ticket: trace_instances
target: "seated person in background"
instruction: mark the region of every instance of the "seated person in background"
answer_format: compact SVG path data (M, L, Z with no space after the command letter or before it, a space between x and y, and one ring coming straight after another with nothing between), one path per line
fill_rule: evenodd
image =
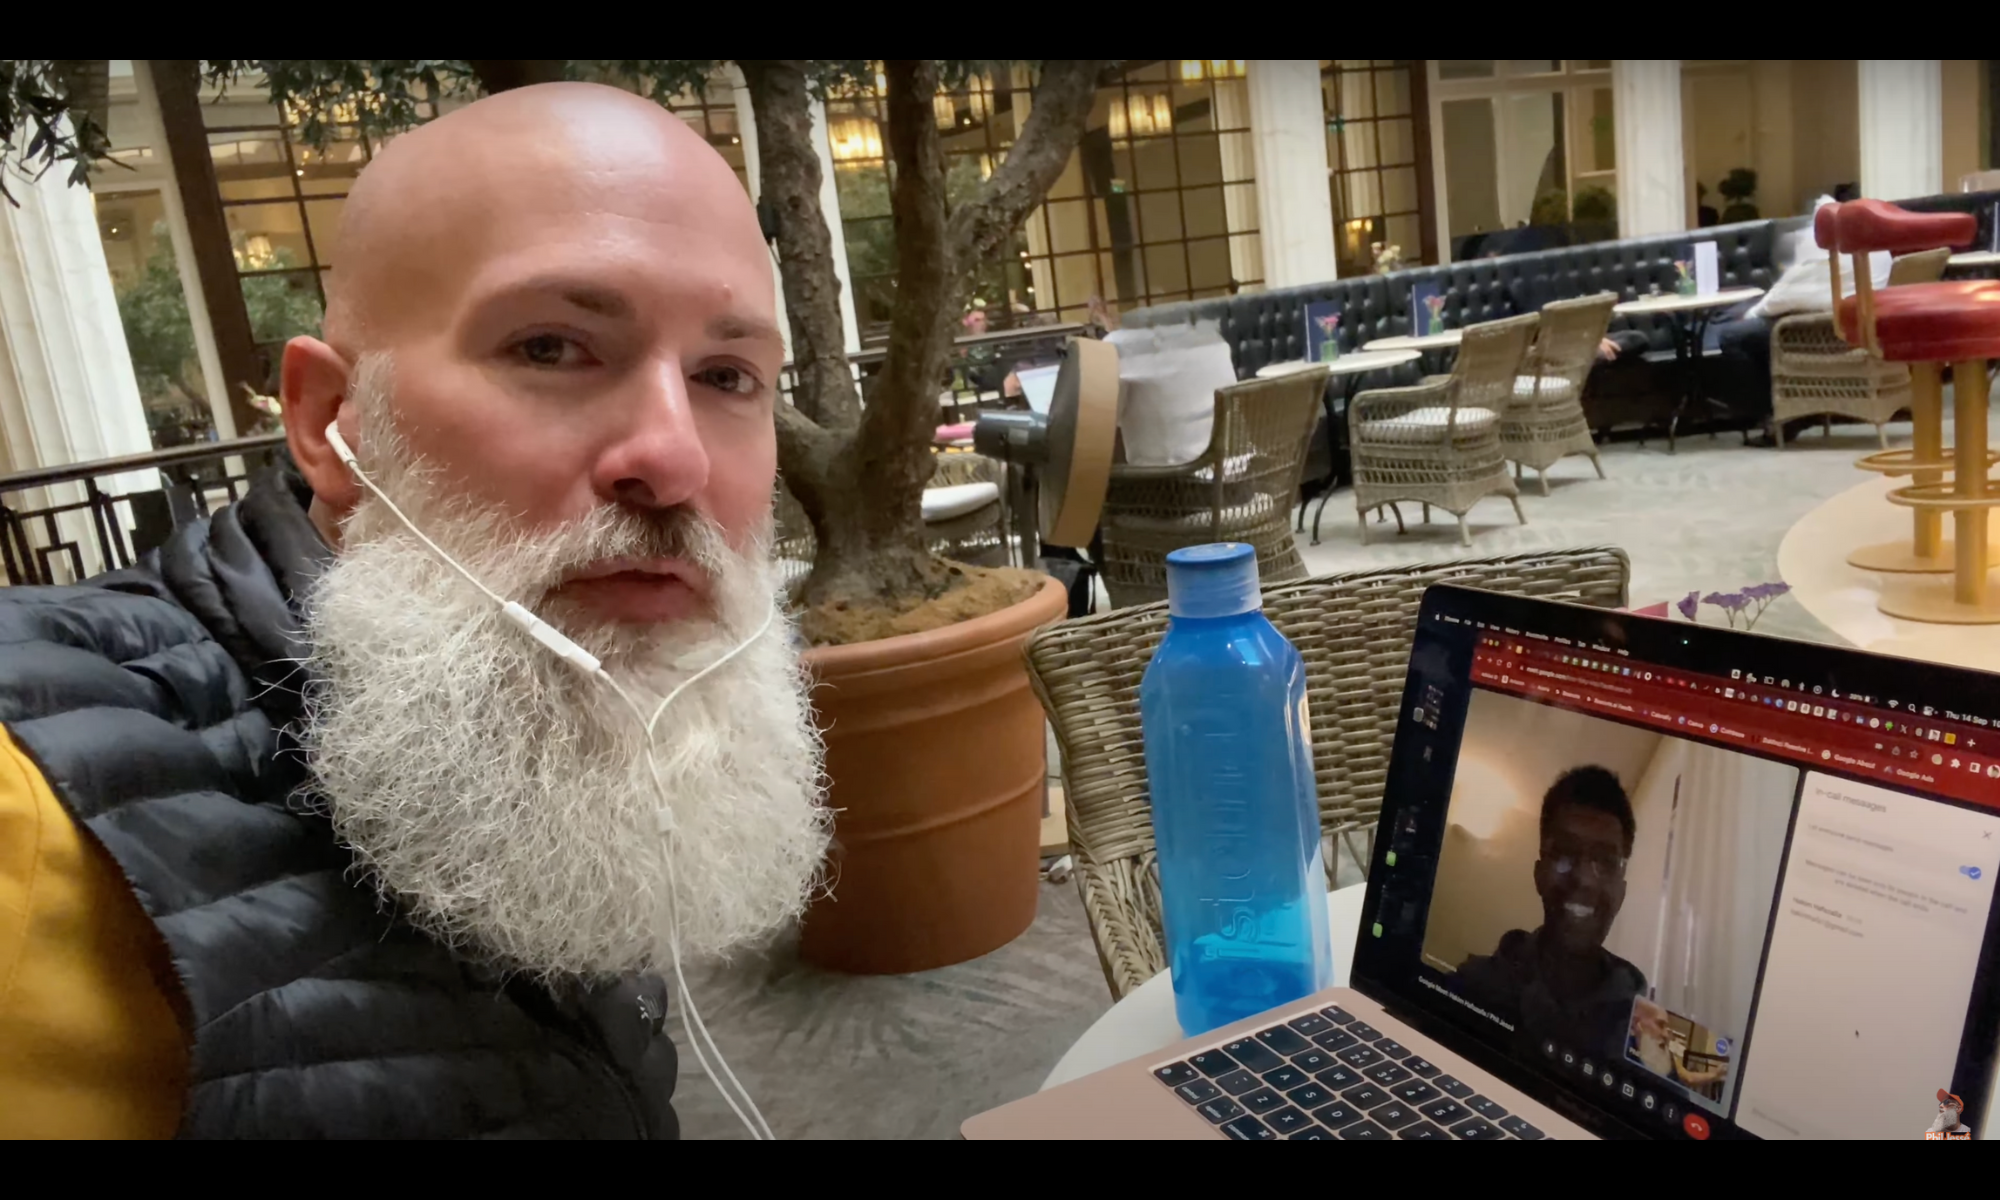
M1618 1058L1624 1055L1634 1000L1646 992L1646 979L1637 967L1602 947L1625 896L1624 872L1636 834L1631 803L1614 773L1600 766L1583 766L1565 773L1545 792L1540 815L1540 855L1532 874L1543 908L1543 923L1533 931L1512 930L1503 935L1492 954L1467 956L1448 984L1460 996L1498 1016L1515 1020L1517 1038L1534 1045L1546 1039L1595 1057Z
M1764 295L1719 313L1710 326L1711 336L1726 362L1740 363L1746 399L1753 404L1754 415L1768 415L1771 410L1771 332L1778 319L1795 313L1828 312L1831 307L1827 253L1816 245L1809 225L1784 237L1774 258L1782 272ZM1875 288L1886 287L1892 256L1886 252L1870 255L1870 270ZM1821 195L1815 203L1814 210L1834 202L1839 192L1852 190L1844 184L1834 195ZM1843 271L1844 293L1853 293L1852 271Z
M1546 303L1557 298L1553 284L1545 279L1522 275L1507 285L1509 304L1516 315L1539 312ZM1611 333L1600 340L1596 357L1602 362L1611 362L1624 355L1635 354L1644 350L1649 343L1645 334L1629 330ZM1497 257L1509 251L1503 246L1497 245L1482 256Z

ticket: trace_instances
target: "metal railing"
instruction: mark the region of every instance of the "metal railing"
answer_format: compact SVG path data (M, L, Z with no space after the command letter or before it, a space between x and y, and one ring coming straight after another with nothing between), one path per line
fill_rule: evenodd
M77 582L99 572L129 566L182 523L201 517L238 498L249 477L282 451L284 436L278 434L169 449L60 467L33 469L0 477L0 558L9 586ZM156 471L157 488L118 488L116 477Z
M1002 330L955 339L946 379L940 381L941 418L953 422L966 418L968 410L1007 403L1004 387L1006 372L1013 363L1054 363L1062 345L1071 337L1095 337L1094 327L1078 324L1059 324ZM864 402L885 362L888 348L877 346L850 353L846 358L856 375ZM781 379L781 393L789 399L794 384L789 362Z
M130 566L181 524L201 518L239 498L250 477L284 450L282 433L0 475L0 559L8 586L78 582L102 571ZM940 381L941 419L962 419L967 409L1006 404L1004 377L1014 366L1053 361L1066 339L1093 333L1081 325L1051 325L977 335L956 340L948 378ZM848 355L865 399L886 358L886 348L871 348ZM155 471L158 486L131 486L135 481L117 477ZM792 382L788 363L779 390L789 400Z

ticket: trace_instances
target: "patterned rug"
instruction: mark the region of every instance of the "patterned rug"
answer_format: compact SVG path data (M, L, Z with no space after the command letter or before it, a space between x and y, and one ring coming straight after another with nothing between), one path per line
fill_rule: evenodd
M689 975L691 988L717 1041L781 1138L951 1138L968 1115L1033 1091L1067 1048L1111 1003L1074 886L1043 884L1041 911L1031 929L1013 944L972 963L904 977L844 977L802 966L788 950ZM1351 492L1337 492L1326 507L1320 546L1301 545L1313 573L1539 549L1608 544L1625 548L1633 561L1632 600L1642 604L1777 579L1777 549L1787 529L1810 508L1863 478L1851 463L1876 446L1872 430L1837 426L1829 439L1812 430L1786 451L1743 445L1736 434L1687 436L1670 456L1663 441L1605 447L1605 481L1598 480L1586 459L1567 459L1551 471L1551 496L1544 498L1531 478L1524 487L1525 527L1504 499L1485 500L1472 512L1473 546L1461 548L1454 523L1418 524L1416 506L1403 506L1411 530L1397 537L1393 520L1371 527L1371 545L1362 546ZM678 1106L687 1137L742 1137L743 1132L701 1072L677 1028L683 1063ZM1766 612L1759 631L1818 640L1830 635L1787 597ZM1892 427L1892 439L1907 445L1907 427Z

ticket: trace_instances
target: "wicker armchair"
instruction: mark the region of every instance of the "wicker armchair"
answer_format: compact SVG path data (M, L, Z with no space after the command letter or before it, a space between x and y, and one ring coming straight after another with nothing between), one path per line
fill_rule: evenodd
M1164 467L1114 466L1102 512L1102 574L1114 608L1142 604L1166 598L1165 555L1178 548L1220 541L1246 542L1257 550L1261 578L1267 582L1302 578L1306 572L1291 530L1290 512L1299 488L1308 446L1320 416L1329 372L1320 367L1267 379L1253 379L1215 390L1215 417L1208 449L1192 463Z
M1842 339L1829 312L1783 316L1771 332L1772 439L1780 449L1785 448L1784 427L1787 422L1816 415L1826 418L1822 427L1829 433L1833 414L1875 424L1881 447L1888 448L1885 425L1911 403L1910 370L1905 364L1886 362ZM1888 284L1892 287L1940 280L1950 255L1949 248L1904 255L1892 262Z
M1594 548L1403 566L1264 587L1265 612L1305 659L1317 788L1329 875L1343 846L1365 872L1372 846L1421 595L1433 583L1448 581L1513 594L1565 599L1606 608L1624 605L1630 570L1624 551ZM1139 680L1168 622L1164 603L1061 622L1033 635L1026 652L1032 685L1049 714L1060 749L1068 827L1077 880L1108 984L1117 999L1164 968L1160 890L1138 705Z
M1506 495L1524 525L1517 486L1509 474L1500 441L1500 412L1511 402L1527 348L1540 320L1537 313L1471 326L1464 331L1453 374L1407 387L1361 392L1348 407L1355 499L1366 544L1369 513L1387 506L1395 512L1400 533L1404 527L1398 501L1418 502L1443 509L1458 517L1461 544L1471 544L1465 515L1482 497Z
M1581 395L1619 297L1613 293L1602 294L1548 303L1540 311L1540 324L1509 403L1501 412L1500 435L1503 455L1514 462L1517 481L1524 467L1537 470L1542 494L1549 495L1547 469L1566 455L1587 454L1600 479L1605 478L1598 452L1582 407Z

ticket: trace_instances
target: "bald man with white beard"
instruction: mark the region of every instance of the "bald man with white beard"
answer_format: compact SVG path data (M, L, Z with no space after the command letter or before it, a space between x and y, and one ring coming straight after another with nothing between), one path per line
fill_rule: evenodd
M677 1056L666 1031L674 967L767 939L800 913L828 842L816 741L769 554L780 343L769 261L752 207L729 167L675 116L614 88L563 83L502 93L398 138L363 172L346 204L323 339L295 338L281 368L290 465L259 478L242 501L176 534L141 564L73 587L0 590L0 1137L673 1137ZM528 609L601 661L614 689L530 639L480 587ZM640 717L674 695L651 741Z

